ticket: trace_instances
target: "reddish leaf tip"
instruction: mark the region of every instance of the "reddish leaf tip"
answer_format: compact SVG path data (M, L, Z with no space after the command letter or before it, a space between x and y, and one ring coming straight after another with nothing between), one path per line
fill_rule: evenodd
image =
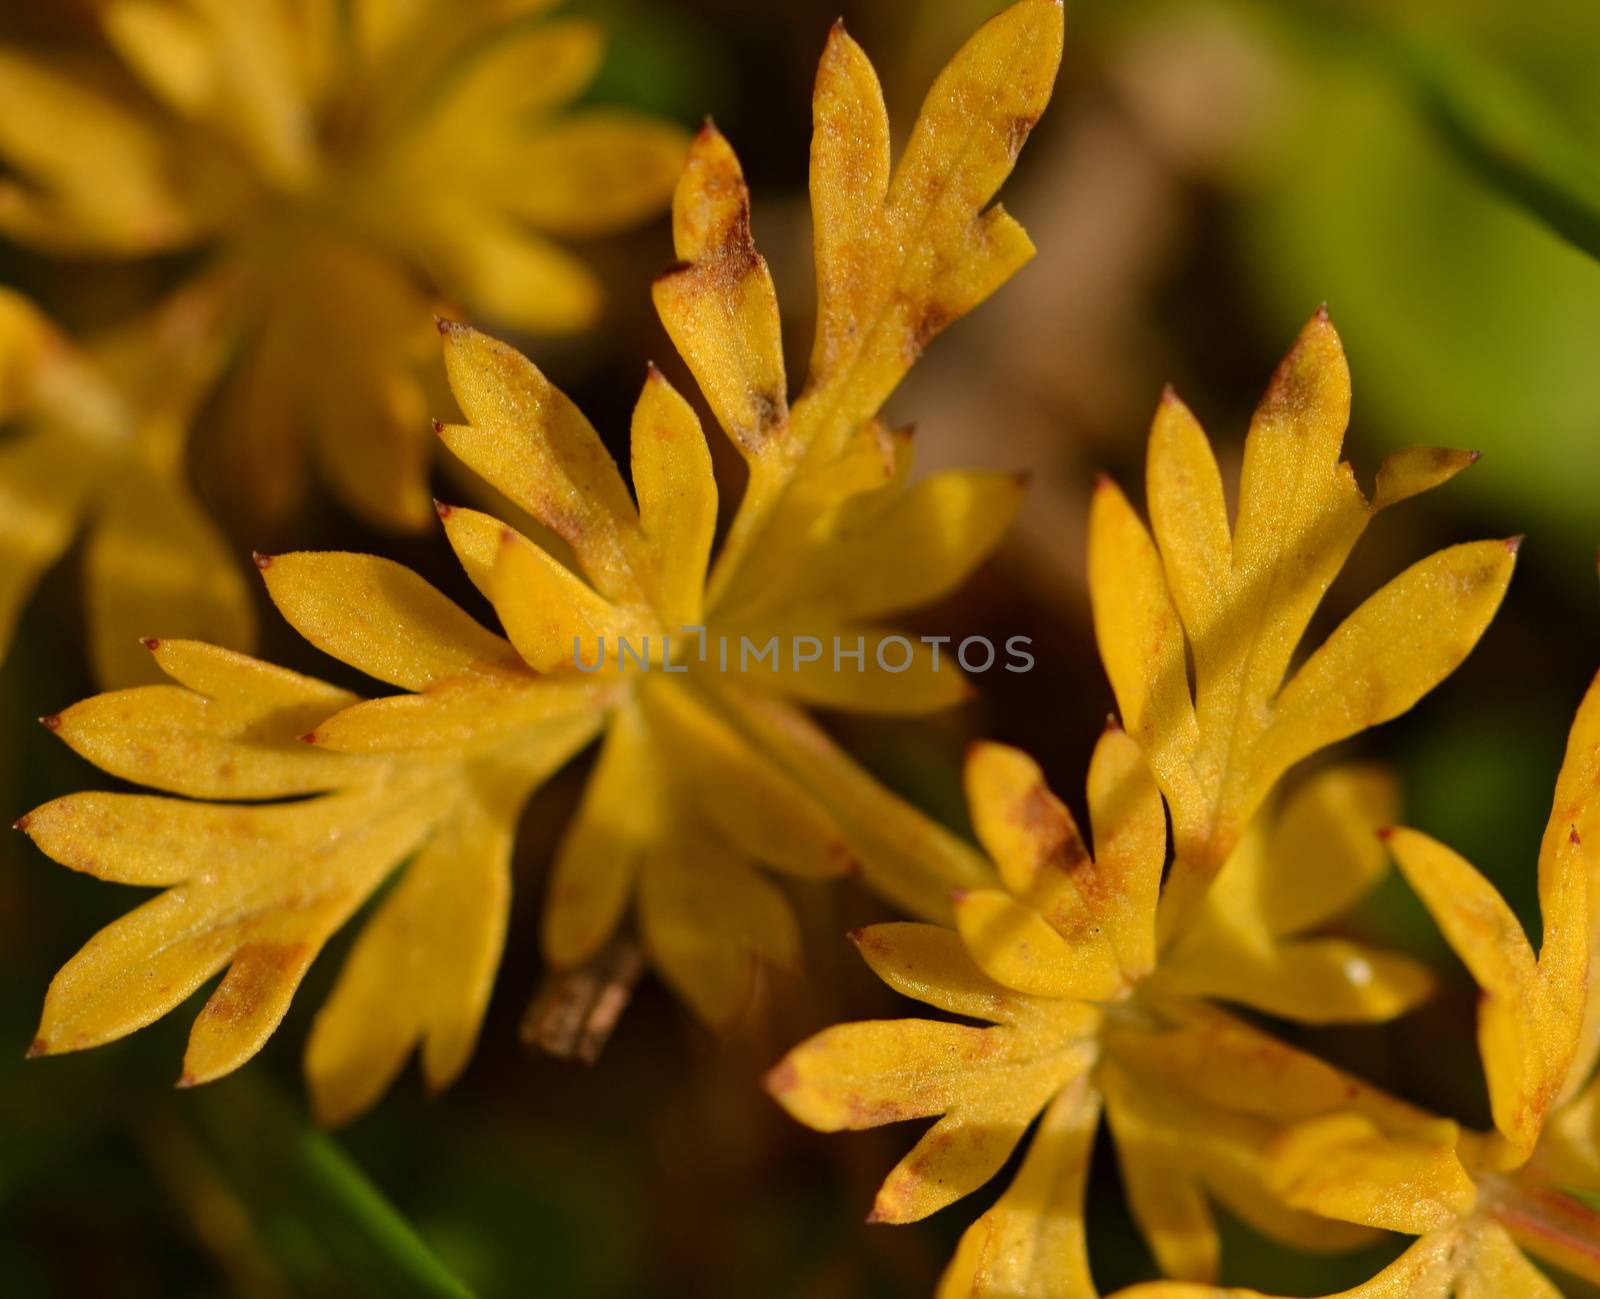
M435 498L433 503L437 516L442 520L447 520L456 508Z
M315 745L318 741L317 733L313 730L297 737L300 742L310 745Z
M1470 464L1475 464L1482 458L1482 451L1474 449L1467 452L1467 462Z
M26 833L31 822L31 813L25 813L16 820L13 824L13 829L19 831Z
M1393 826L1382 826L1376 831L1377 837L1382 841L1387 842L1392 838L1397 828Z
M441 336L448 337L452 335L463 328L459 323L439 315L434 316L436 327Z
M51 714L38 718L39 722L47 729L53 732L59 731L62 724L62 719L60 714Z
M162 644L162 639L155 637L147 637L141 639L141 644L149 651L153 653L159 650Z
M1109 474L1102 471L1094 474L1094 492L1100 492L1114 488L1114 481Z
M433 418L430 422L433 430L436 435L442 435L446 427L445 423L441 419Z
M26 1050L24 1059L34 1059L50 1054L50 1045L43 1036L34 1038Z
M763 1079L763 1085L770 1095L780 1096L794 1090L799 1084L798 1071L790 1058L786 1056L766 1073Z
M1581 838L1575 826L1569 827L1569 842L1574 846L1581 846Z
M963 887L958 887L951 890L950 899L953 906L959 907L965 902L969 895L969 890Z
M1317 323L1325 325L1331 323L1331 318L1328 303L1325 301L1319 305L1314 314L1313 318Z
M882 1210L876 1202L865 1218L865 1222L869 1224L877 1224L891 1221L889 1215Z
M188 1089L196 1086L198 1081L191 1073L185 1072L177 1080L174 1085L180 1089Z
M1506 539L1504 543L1506 550L1514 556L1518 554L1524 540L1524 535L1518 535Z
M846 936L851 943L859 947L865 941L866 927L858 927L847 931Z
M1124 728L1115 713L1108 713L1105 721L1104 730L1107 733L1122 733Z
M258 570L265 571L270 568L273 562L273 556L257 552L252 552L252 558Z
M654 382L659 382L664 381L664 376L661 370L653 360L647 360L646 364L647 372L647 381Z
M1181 404L1181 400L1173 383L1167 382L1163 387L1160 398L1160 403L1165 406L1172 406Z

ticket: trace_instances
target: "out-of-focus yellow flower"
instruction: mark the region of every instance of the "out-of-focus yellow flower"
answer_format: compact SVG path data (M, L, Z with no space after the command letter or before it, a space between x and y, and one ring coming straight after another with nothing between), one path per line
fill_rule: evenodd
M575 569L500 521L472 509L441 508L445 530L470 579L492 602L506 635L491 633L409 569L363 554L297 553L259 559L276 605L312 644L404 693L362 702L322 684L196 642L154 642L156 662L178 683L93 697L49 720L63 739L105 771L200 802L137 795L73 795L31 813L26 829L47 853L71 867L169 890L97 935L57 976L45 1001L39 1052L94 1046L150 1023L225 966L229 971L195 1023L183 1076L198 1083L232 1070L265 1042L322 942L402 861L416 854L360 938L311 1035L306 1064L318 1112L339 1120L371 1103L420 1041L429 1083L446 1084L466 1061L504 940L512 827L530 790L602 733L598 766L556 859L544 921L545 954L563 968L601 952L632 903L655 966L706 1021L728 1023L748 1004L759 965L797 959L798 930L784 894L757 865L812 878L858 869L868 884L911 913L949 920L951 888L992 881L982 857L872 781L807 720L796 704L914 715L951 705L970 691L950 651L891 635L881 619L949 592L996 546L1021 491L1012 475L951 472L910 483L908 438L885 431L877 411L934 333L996 289L1033 251L1017 223L991 201L1049 96L1061 51L1062 13L1057 0L1023 0L979 30L934 84L899 165L890 170L887 118L875 74L861 49L836 26L819 70L812 168L821 310L816 351L803 392L790 409L773 282L751 239L748 193L730 145L710 126L697 137L673 203L679 266L656 284L656 305L720 422L749 462L750 483L724 548L708 573L718 494L704 435L689 404L652 370L633 414L633 497L593 427L522 355L466 326L441 323L447 372L467 423L438 428L449 448L569 547Z
M1513 913L1488 881L1458 855L1417 831L1397 828L1387 836L1391 852L1480 986L1479 1042L1496 1131L1487 1135L1464 1131L1445 1119L1405 1132L1385 1131L1368 1115L1351 1109L1305 1120L1277 1138L1269 1165L1272 1184L1289 1206L1328 1218L1418 1236L1418 1240L1378 1277L1343 1294L1348 1299L1557 1299L1560 1292L1522 1251L1590 1280L1600 1282L1600 1215L1563 1192L1600 1193L1600 1159L1596 1159L1596 1019L1600 973L1588 959L1600 932L1593 920L1600 859L1600 682L1596 679L1576 716L1537 863L1544 938L1537 956ZM1155 1283L1123 1292L1126 1299L1260 1299L1253 1291Z
M1126 724L1103 735L1087 774L1094 854L1033 763L1015 750L980 745L967 764L972 818L1002 886L957 894L954 933L919 925L870 928L858 940L872 968L901 992L997 1026L985 1029L915 1020L842 1025L799 1045L769 1076L770 1090L801 1121L828 1131L942 1114L879 1191L874 1219L911 1222L976 1189L996 1172L1041 1111L1040 1131L1011 1189L966 1234L940 1294L969 1295L1092 1297L1081 1214L1086 1159L1102 1105L1116 1141L1133 1214L1168 1276L1212 1280L1220 1251L1209 1196L1264 1232L1313 1250L1349 1246L1361 1231L1288 1205L1269 1174L1273 1142L1296 1121L1354 1113L1382 1133L1409 1134L1429 1117L1265 1036L1200 998L1237 1002L1301 1022L1374 1021L1403 1013L1431 988L1427 973L1407 958L1305 933L1337 916L1385 871L1376 833L1393 816L1395 797L1386 779L1357 767L1320 772L1279 807L1262 806L1292 763L1407 708L1467 655L1500 604L1516 549L1494 540L1453 547L1422 561L1367 600L1285 681L1291 652L1365 522L1375 510L1448 478L1471 457L1433 449L1403 452L1384 463L1372 505L1337 458L1348 418L1349 379L1341 346L1324 312L1317 314L1279 368L1250 428L1237 523L1230 529L1213 450L1190 413L1169 392L1156 415L1147 462L1155 541L1114 485L1101 484L1090 517L1090 582L1100 649ZM1176 858L1162 886L1170 813Z
M109 51L100 56L0 46L1 234L61 257L133 257L184 249L201 250L231 286L213 325L231 366L221 425L244 506L260 521L280 520L302 489L306 445L345 505L380 527L419 528L429 520L428 443L419 366L429 358L426 324L441 296L511 327L540 331L572 331L593 321L600 301L594 276L555 240L605 233L655 213L665 201L683 157L684 133L644 116L599 107L560 111L590 82L602 54L601 32L576 18L533 22L545 0L355 0L100 0L94 5Z
M0 447L0 656L9 642L22 606L40 575L82 533L86 534L85 583L92 658L98 679L120 685L150 674L138 637L159 626L236 645L253 639L254 614L248 590L219 533L188 487L183 461L186 425L222 359L211 295L203 289L173 297L160 309L78 349L23 298L0 289L0 421L15 427Z

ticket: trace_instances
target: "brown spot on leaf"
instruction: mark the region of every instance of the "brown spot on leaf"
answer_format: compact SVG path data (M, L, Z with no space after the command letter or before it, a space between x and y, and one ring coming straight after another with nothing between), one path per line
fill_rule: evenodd
M1014 158L1018 155L1038 119L1038 115L1017 115L1007 124L1006 145L1008 153Z

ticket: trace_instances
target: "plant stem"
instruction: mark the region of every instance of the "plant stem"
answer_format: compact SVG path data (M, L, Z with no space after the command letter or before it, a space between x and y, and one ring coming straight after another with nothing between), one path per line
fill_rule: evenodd
M1491 1212L1530 1253L1584 1280L1600 1285L1600 1213L1583 1202L1552 1187L1528 1184L1520 1180L1504 1179L1495 1195Z

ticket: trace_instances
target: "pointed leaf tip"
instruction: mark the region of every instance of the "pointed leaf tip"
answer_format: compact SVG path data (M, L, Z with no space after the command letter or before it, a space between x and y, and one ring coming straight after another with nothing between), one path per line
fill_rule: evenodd
M792 1060L786 1057L764 1074L763 1087L772 1096L781 1096L795 1089L799 1083L798 1072Z
M183 1073L176 1081L174 1086L179 1089L189 1089L197 1085L197 1080L191 1073Z
M153 653L159 650L162 644L161 639L156 637L147 637L141 639L141 644L149 651Z
M258 570L264 571L271 567L273 560L273 556L257 552L252 552L252 558Z
M435 498L433 503L437 516L442 520L448 519L453 512L454 507Z
M24 1059L33 1059L45 1056L50 1053L50 1045L44 1037L36 1037L30 1044L25 1052Z
M1520 534L1506 539L1504 543L1507 551L1514 556L1518 554L1525 538L1525 534Z
M13 829L19 831L26 833L31 821L31 814L25 813L16 820L13 824Z
M436 418L431 419L431 426L436 435L442 435L445 431L446 426L444 422Z
M41 725L52 732L59 731L62 724L62 719L60 713L43 716L38 719Z

